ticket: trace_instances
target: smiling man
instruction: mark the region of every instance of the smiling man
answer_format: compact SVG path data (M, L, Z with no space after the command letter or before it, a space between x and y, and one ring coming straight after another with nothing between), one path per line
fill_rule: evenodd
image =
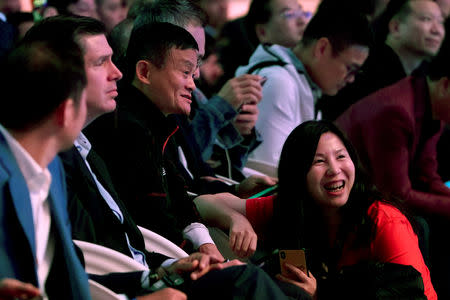
M443 24L444 18L438 4L431 0L403 0L390 2L382 16L386 21L378 26L378 34L377 41L364 65L361 69L361 73L356 79L354 83L341 90L336 96L322 98L320 102L323 109L323 118L334 120L344 113L347 108L364 97L380 89L390 85L410 75L423 73L427 67L429 59L436 55L440 48L445 32ZM384 29L388 35L380 34Z
M325 10L319 10L307 26L302 39L292 50L278 45L260 45L250 59L249 65L238 68L236 74L253 73L268 77L263 89L263 98L259 104L260 114L255 127L261 134L263 143L254 150L251 157L277 165L283 144L290 132L302 122L320 117L315 108L316 101L320 94L334 95L347 84L353 82L356 72L368 56L371 39L371 32L367 21L364 16L348 12L343 12L339 14Z
M120 92L118 109L115 116L109 115L102 117L87 128L87 134L92 144L106 161L118 194L124 201L131 215L138 224L154 231L179 244L185 239L191 242L194 249L211 254L219 261L223 259L212 241L206 228L197 221L192 202L188 197L184 181L178 170L178 151L175 142L170 138L178 128L166 117L171 114L181 114L185 115L190 114L191 94L195 88L193 77L198 68L198 46L194 38L185 30L174 25L160 23L138 26L133 30L127 52L128 69L133 71L132 80ZM162 31L152 33L152 39L147 38L148 28L157 29Z

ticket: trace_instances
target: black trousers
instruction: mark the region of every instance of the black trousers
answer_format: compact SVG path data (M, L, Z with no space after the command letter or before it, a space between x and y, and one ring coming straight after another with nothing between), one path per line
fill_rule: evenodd
M311 299L303 290L293 285L281 283L272 279L261 269L252 265L243 265L241 266L235 266L220 270L215 270L208 273L199 279L192 282L190 290L188 293L188 299L211 299L215 300L230 299L240 300L249 299L261 300L268 299Z
M303 290L293 285L281 282L272 279L260 268L253 265L241 265L227 268L220 270L214 270L209 272L197 280L188 282L187 286L183 286L183 291L187 293L189 299L227 300L231 299L235 300L252 299L258 300L289 299L312 299ZM141 272L133 272L129 273L111 273L107 275L90 275L90 278L109 288L115 292L126 294L130 297L149 293L147 291L143 291L140 287Z

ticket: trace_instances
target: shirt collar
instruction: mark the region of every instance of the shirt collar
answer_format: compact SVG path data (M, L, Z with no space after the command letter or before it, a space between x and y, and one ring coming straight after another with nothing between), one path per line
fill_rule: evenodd
M0 131L4 136L7 143L12 153L16 160L20 170L27 184L30 193L32 193L40 190L48 193L51 181L51 175L48 168L43 169L8 131L0 124Z
M74 145L79 152L85 161L91 149L91 144L88 140L86 136L81 132L80 133L76 140L74 141Z
M290 48L287 52L290 58L292 63L295 67L299 73L304 74L305 77L312 91L313 95L316 100L321 97L322 93L321 89L319 87L311 78L306 69L304 65L301 61L294 53Z

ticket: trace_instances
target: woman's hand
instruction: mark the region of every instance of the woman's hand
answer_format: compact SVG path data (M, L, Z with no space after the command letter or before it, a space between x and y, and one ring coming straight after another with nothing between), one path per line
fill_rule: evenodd
M293 284L303 289L314 298L316 296L317 286L317 282L315 278L311 272L309 272L309 276L302 270L289 263L285 263L285 267L287 268L290 273L288 277L278 274L276 276L279 280Z
M244 216L236 214L232 219L231 217L231 223L229 235L229 245L232 250L238 257L243 258L249 257L255 253L257 245L257 236L248 220Z

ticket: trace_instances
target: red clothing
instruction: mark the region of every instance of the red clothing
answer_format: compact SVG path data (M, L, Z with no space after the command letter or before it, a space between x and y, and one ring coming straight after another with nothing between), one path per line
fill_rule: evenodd
M426 79L421 78L408 77L392 85L378 91L357 102L338 118L336 123L346 134L355 147L374 184L382 191L396 195L407 204L421 212L433 213L441 215L450 216L450 189L445 186L437 172L436 145L441 135L442 129L442 124L432 120L431 107Z
M368 208L368 214L375 226L375 236L368 248L351 248L351 242L346 242L342 254L339 264L342 267L356 264L363 261L369 260L373 261L394 263L413 266L422 276L426 295L428 299L437 299L437 296L432 285L430 277L430 273L424 261L418 245L418 239L406 217L396 208L380 201L376 201ZM251 199L248 199L246 203L246 214L248 219L257 231L265 226L271 219L273 215L273 206L274 196Z

